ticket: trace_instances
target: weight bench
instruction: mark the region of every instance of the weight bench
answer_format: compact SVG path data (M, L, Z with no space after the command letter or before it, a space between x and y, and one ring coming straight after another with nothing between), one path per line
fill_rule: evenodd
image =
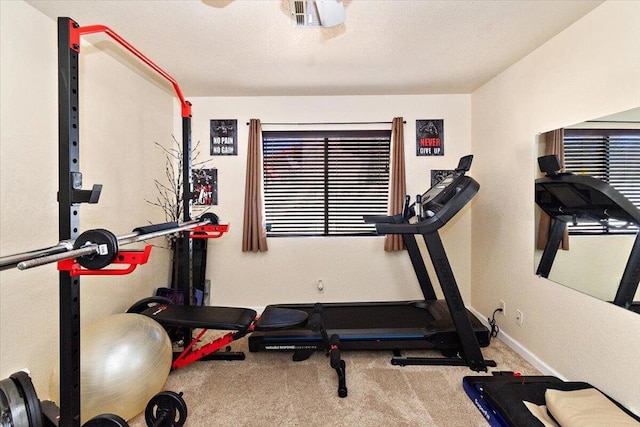
M165 328L193 328L201 330L172 362L172 369L179 369L199 360L210 359L219 350L236 340L254 331L269 331L306 326L321 334L326 348L326 355L330 357L330 365L338 374L338 396L343 398L347 396L346 377L346 365L340 355L340 337L334 333L330 338L324 327L322 303L316 304L311 315L302 310L268 306L259 317L254 309L214 306L194 306L174 305L171 299L159 296L141 299L126 311L130 313L138 313L154 319ZM194 349L208 329L232 331Z
M307 323L308 315L306 311L269 307L259 316L255 310L244 308L209 306L186 306L174 305L160 297L152 297L141 301L127 311L136 312L154 319L164 327L195 328L201 329L200 333L187 344L182 352L173 362L172 369L178 369L212 354L236 340L254 331L269 331L303 326ZM217 338L194 349L208 329L234 331ZM151 304L161 302L155 306Z

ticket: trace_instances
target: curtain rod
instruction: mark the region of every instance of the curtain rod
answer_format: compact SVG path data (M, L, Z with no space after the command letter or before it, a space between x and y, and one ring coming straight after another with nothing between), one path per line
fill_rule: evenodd
M305 125L340 125L363 124L393 124L389 121L381 121L377 122L373 121L371 122L327 122L305 123L261 123L261 125L288 125L292 126ZM250 125L250 122L247 122L246 125ZM406 125L406 120L402 122Z

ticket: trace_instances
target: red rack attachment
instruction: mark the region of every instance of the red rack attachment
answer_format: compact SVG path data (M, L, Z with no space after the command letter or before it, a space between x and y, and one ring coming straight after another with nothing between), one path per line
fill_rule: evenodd
M222 236L229 228L229 224L217 224L213 225L208 225L200 226L195 228L190 231L190 238L196 239L213 238L218 238Z
M138 265L146 264L148 262L153 245L146 245L144 250L120 251L117 254L115 259L111 264L118 264L129 265L125 268L109 269L103 269L93 270L84 268L73 259L69 259L58 262L58 271L69 271L70 276L95 275L125 275L134 271Z

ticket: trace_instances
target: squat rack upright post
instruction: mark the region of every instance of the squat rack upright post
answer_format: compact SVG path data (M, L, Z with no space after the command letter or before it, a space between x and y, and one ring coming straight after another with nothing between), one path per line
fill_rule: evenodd
M80 233L79 207L80 203L98 203L102 185L94 185L91 190L82 190L82 175L80 171L79 104L79 68L80 36L84 34L103 32L171 83L181 104L183 135L183 217L185 222L191 220L190 194L192 189L191 162L191 104L185 100L178 84L172 77L108 27L100 25L81 27L69 17L58 17L58 87L59 109L59 185L58 189L59 241L76 239ZM69 271L59 270L59 297L60 365L60 385L59 420L47 420L50 424L62 427L79 427L81 422L80 348L80 278ZM192 258L192 247L190 233L183 233L183 249L179 264L180 283L185 296L185 304L190 304L192 276L191 270Z
M58 192L59 214L59 240L76 239L79 234L79 213L78 204L82 201L76 201L74 196L82 185L79 167L79 108L78 57L79 43L71 39L71 27L78 25L68 18L58 18L58 83L59 105L59 187ZM66 381L60 381L60 426L80 426L80 277L72 277L68 271L59 271L59 277L60 375ZM78 46L73 50L72 45Z

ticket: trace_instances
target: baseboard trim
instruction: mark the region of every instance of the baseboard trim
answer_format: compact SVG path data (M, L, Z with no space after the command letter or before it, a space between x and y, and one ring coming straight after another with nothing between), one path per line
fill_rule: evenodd
M517 353L524 359L545 375L555 376L564 381L567 381L567 379L540 359L533 353L516 340L501 330L498 335L498 338ZM470 312L476 316L480 320L488 327L488 319L473 308L468 308Z

